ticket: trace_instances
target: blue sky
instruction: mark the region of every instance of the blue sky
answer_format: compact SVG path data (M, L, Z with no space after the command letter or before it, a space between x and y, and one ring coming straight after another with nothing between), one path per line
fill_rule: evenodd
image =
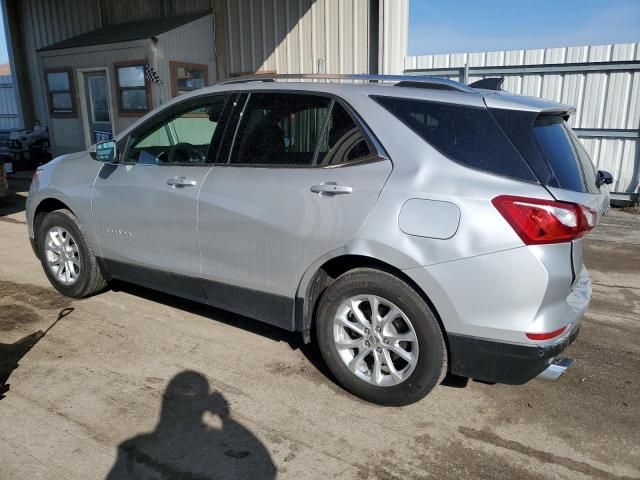
M640 41L640 0L410 0L409 37L409 55L552 47L634 42ZM3 23L0 11L0 64L8 62Z
M2 11L0 8L0 64L8 63L8 57L7 46L5 38L4 22L3 19Z
M483 51L635 42L640 41L640 0L440 0L410 0L409 29L409 55L439 53L478 52Z

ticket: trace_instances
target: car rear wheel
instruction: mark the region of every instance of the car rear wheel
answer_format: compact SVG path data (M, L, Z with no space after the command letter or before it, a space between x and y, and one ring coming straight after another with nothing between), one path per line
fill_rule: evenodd
M447 369L447 355L443 334L433 312L423 299L412 287L391 273L367 268L362 268L347 272L330 285L321 297L317 315L316 333L322 354L329 368L339 383L352 393L366 400L383 405L406 405L417 401L425 396L443 379Z
M81 226L77 219L69 210L63 209L48 213L40 223L36 237L39 256L46 275L53 286L60 292L66 296L74 298L81 298L89 296L102 290L106 287L107 283L99 268L95 254L86 242Z

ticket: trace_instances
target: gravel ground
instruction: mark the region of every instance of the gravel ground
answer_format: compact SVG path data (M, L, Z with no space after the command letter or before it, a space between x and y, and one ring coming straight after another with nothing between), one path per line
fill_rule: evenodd
M553 383L535 380L522 387L448 381L421 402L404 408L385 408L367 404L347 394L330 380L314 348L301 345L298 336L230 314L125 284L93 298L74 302L57 294L48 283L28 244L21 193L0 204L0 375L9 373L8 388L0 402L0 479L172 479L255 478L306 479L323 478L386 479L508 478L525 479L640 478L640 216L613 211L586 241L586 261L594 282L594 296L579 338L566 353L577 361L565 376Z

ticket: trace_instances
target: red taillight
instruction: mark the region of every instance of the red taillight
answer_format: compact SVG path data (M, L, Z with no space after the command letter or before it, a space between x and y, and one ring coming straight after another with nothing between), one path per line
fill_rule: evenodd
M492 199L493 204L520 237L526 245L531 245L567 242L581 237L594 228L596 219L596 212L588 207L574 203L545 200L533 198L503 195Z
M560 335L565 331L567 327L566 326L551 332L545 333L526 333L527 338L534 340L548 340L556 337Z

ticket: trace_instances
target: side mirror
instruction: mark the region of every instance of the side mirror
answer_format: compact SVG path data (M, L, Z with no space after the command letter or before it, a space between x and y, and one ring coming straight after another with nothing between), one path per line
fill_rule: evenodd
M95 160L106 163L112 163L116 161L117 157L117 146L115 140L107 140L109 141L100 142L96 144L91 146L89 150L90 156Z
M614 180L612 174L606 171L600 170L599 170L597 175L598 177L598 186L600 186L604 184L608 185L613 183Z

